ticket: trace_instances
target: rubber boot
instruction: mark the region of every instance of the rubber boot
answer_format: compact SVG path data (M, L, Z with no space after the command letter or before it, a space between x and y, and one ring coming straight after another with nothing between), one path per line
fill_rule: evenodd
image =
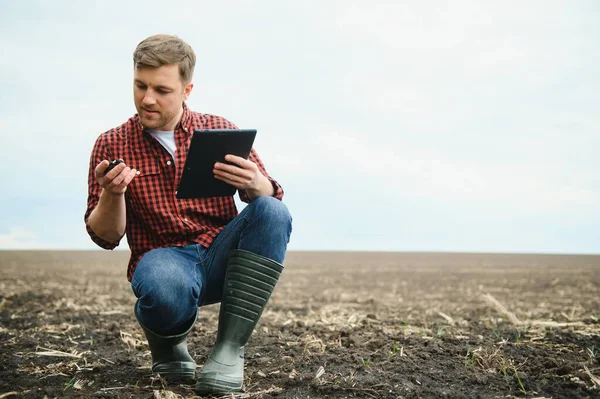
M198 373L196 392L200 394L239 392L242 388L244 377L244 348L256 325L283 269L282 265L272 260L250 252L241 250L233 250L230 255L224 286L223 295L220 310L217 340L207 361Z
M135 311L138 321L146 336L151 351L152 359L152 372L157 373L168 381L193 381L195 377L196 364L188 351L186 338L193 327L197 318L197 312L187 330L180 334L168 336L163 336L156 333L145 327L137 315Z

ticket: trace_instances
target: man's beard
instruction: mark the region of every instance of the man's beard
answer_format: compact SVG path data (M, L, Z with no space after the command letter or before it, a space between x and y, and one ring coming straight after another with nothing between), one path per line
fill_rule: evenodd
M154 114L152 118L147 118L149 117L144 116L143 110L142 108L141 112L138 111L143 126L149 128L157 130L163 130L162 128L171 122L176 115L177 114L166 114L158 110L158 115ZM155 117L158 116L158 118Z

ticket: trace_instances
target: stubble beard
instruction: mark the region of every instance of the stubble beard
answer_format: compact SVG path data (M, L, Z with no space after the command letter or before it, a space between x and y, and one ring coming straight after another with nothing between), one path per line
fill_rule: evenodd
M165 130L165 126L167 125L175 118L176 114L166 114L161 111L158 111L158 118L154 117L155 118L148 118L143 115L143 109L141 113L138 110L142 124L144 127L156 130Z

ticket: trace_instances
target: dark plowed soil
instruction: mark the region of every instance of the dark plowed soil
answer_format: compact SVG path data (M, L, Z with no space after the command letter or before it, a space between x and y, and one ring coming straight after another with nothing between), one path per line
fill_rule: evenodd
M243 398L504 398L508 397L567 398L600 398L600 256L501 255L485 254L335 253L289 252L282 278L246 349L245 391L235 397ZM125 277L126 252L0 252L0 398L25 397L195 398L192 384L168 384L150 371L150 352L132 311L135 298ZM210 351L217 328L218 304L203 308L189 340L190 352L200 366Z

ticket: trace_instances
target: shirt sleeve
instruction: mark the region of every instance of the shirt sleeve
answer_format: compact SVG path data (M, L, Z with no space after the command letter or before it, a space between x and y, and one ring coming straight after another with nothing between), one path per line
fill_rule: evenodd
M107 241L98 236L91 228L88 221L90 215L97 205L102 191L102 187L98 183L95 178L95 167L105 159L111 160L105 142L105 134L98 137L93 148L90 160L88 176L88 192L87 209L84 218L86 229L92 241L102 248L109 250L116 248L119 245L120 239L115 241Z
M261 173L267 177L273 186L274 190L273 197L281 201L283 199L284 193L283 189L280 184L271 177L268 174L263 163L255 149L253 148L249 156L249 160L255 163L258 167ZM249 203L250 199L245 190L239 190L239 194L240 198L243 202Z

